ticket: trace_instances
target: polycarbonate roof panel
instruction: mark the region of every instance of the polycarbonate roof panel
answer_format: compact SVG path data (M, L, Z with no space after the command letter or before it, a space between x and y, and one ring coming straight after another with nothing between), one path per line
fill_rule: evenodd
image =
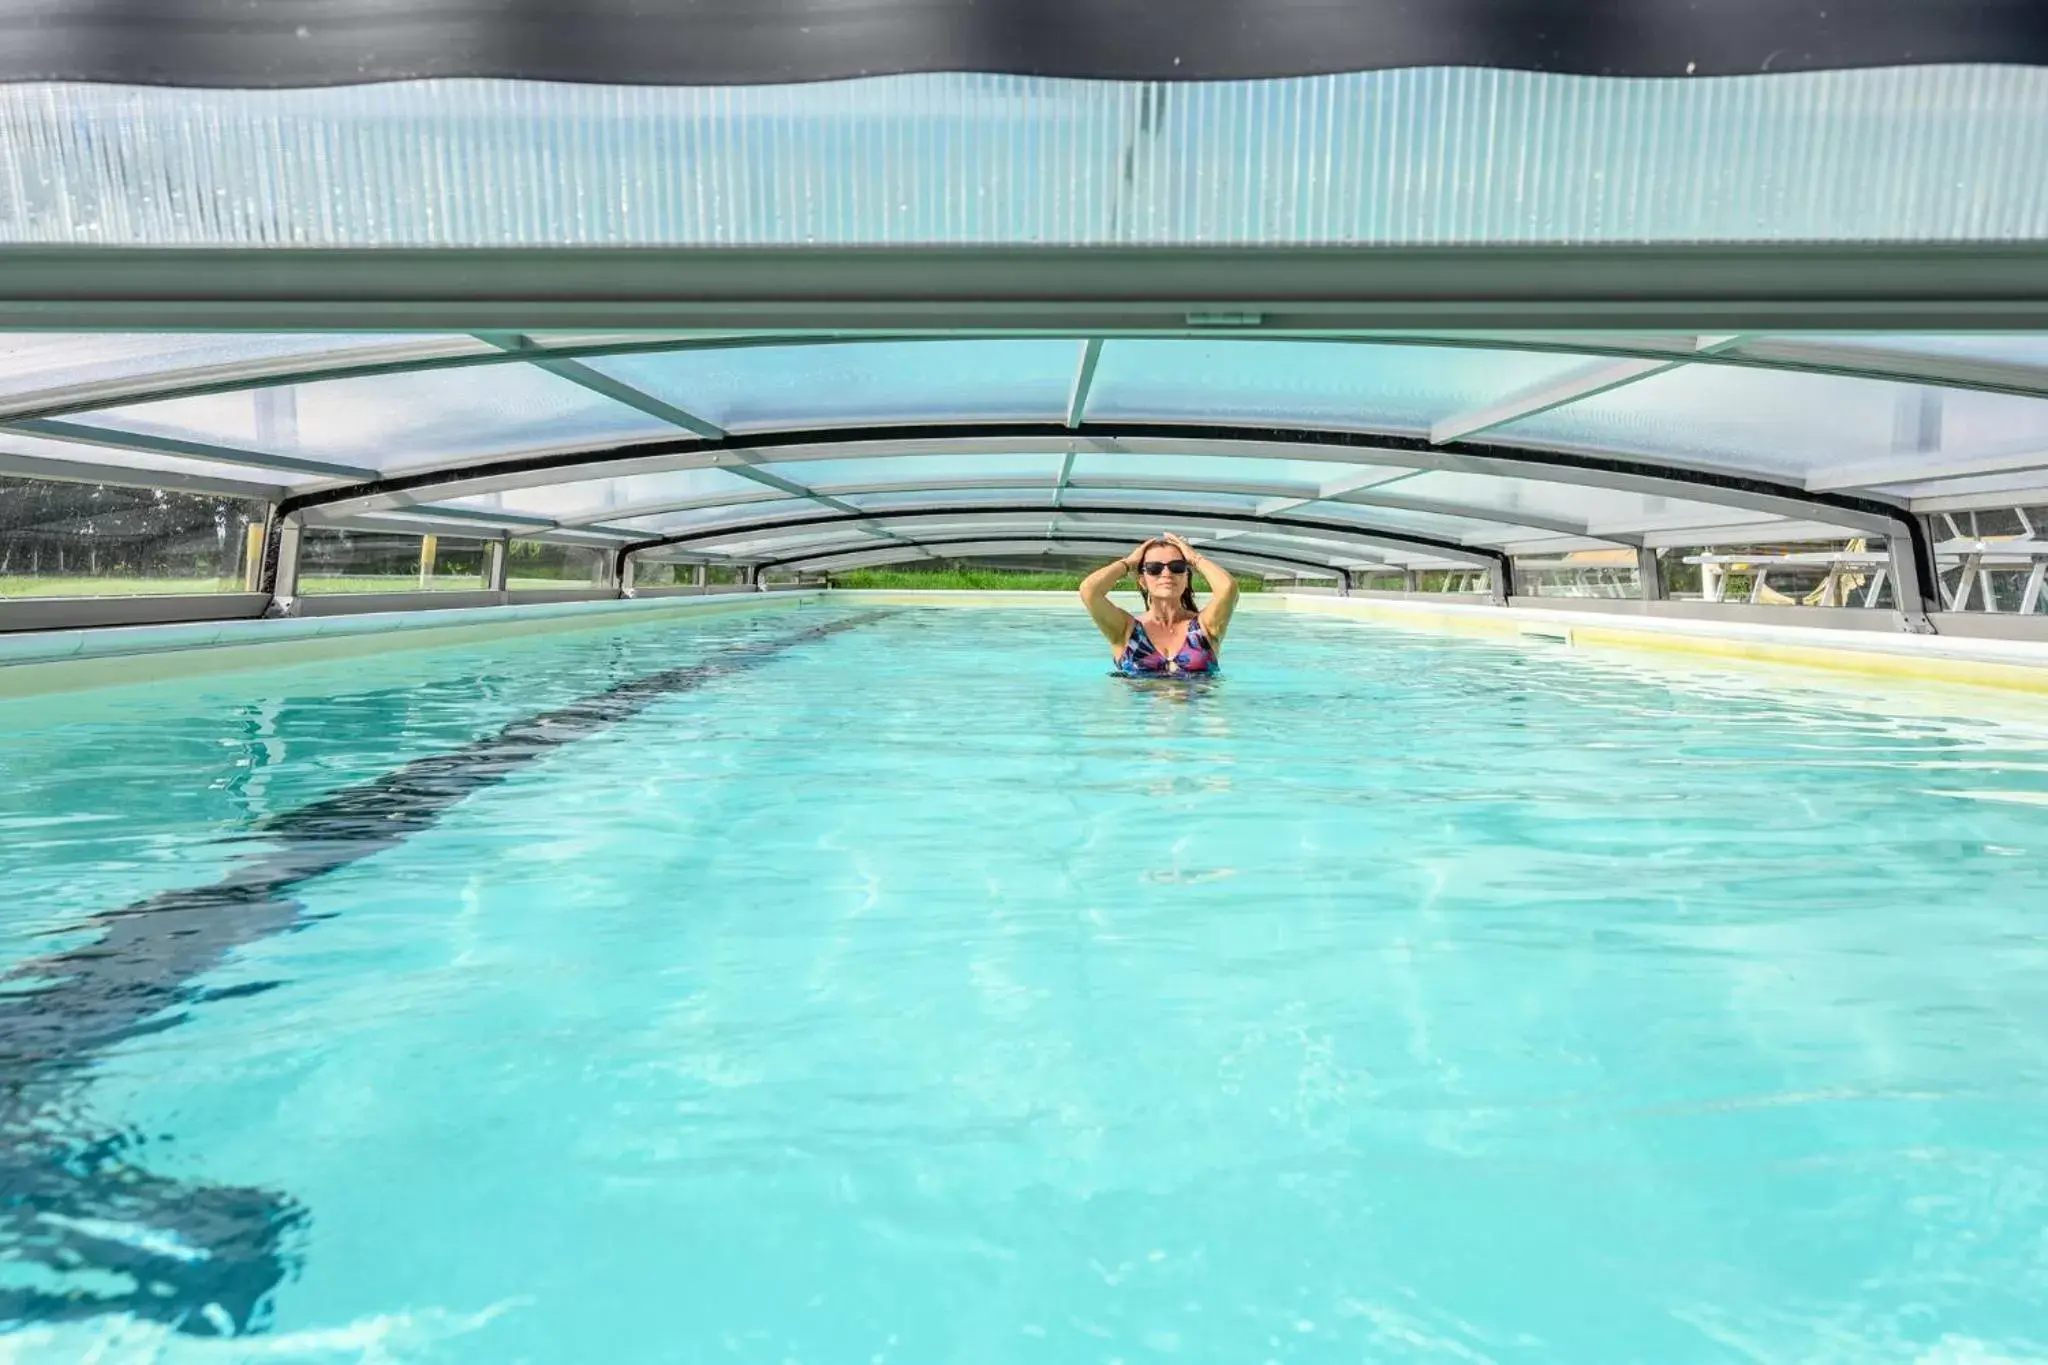
M106 428L359 466L383 472L553 448L574 448L688 435L678 428L527 365L494 364L290 385L123 406L76 418Z
M757 468L776 477L820 489L906 482L949 484L983 478L1029 479L1051 488L1056 483L1063 457L1040 453L996 452L958 455L871 457L760 463Z
M909 508L939 506L964 508L1007 506L1041 506L1050 511L1053 506L1054 489L1048 485L1038 489L997 489L932 491L849 495L835 499L862 511L879 512Z
M231 368L246 370L306 367L323 363L340 363L389 354L412 356L453 355L488 352L494 349L474 337L394 334L160 333L0 333L0 411L21 407L18 398L133 380L151 380Z
M726 497L739 498L770 492L760 484L721 468L697 468L590 479L489 493L452 500L448 505L482 511L505 511L566 521L607 521L635 515L636 510L659 504Z
M1961 360L2038 368L2048 375L2048 337L2022 334L1944 335L1800 335L1781 339L1824 344L1828 346L1942 360ZM1763 340L1779 340L1774 336Z
M1371 477L1394 477L1404 470L1301 459L1190 454L1142 454L1088 451L1076 455L1070 477L1077 482L1095 479L1155 481L1160 480L1194 480L1225 484L1268 486L1293 490L1294 495L1309 497L1339 482Z
M1910 500L1917 507L1922 501L1940 499L1945 507L1968 506L1995 508L2048 504L2048 459L2044 459L2041 467L2030 470L1903 485L1887 485L1875 491Z
M1090 420L1165 420L1234 422L1423 433L1438 419L1584 367L1587 357L1465 348L1250 340L1109 340L1103 346L1086 414Z
M2048 165L2048 72L2024 67L1913 67L1690 80L1619 80L1457 67L1277 79L1139 83L952 73L707 89L451 80L276 91L0 84L0 241L234 246L1227 243L1431 243L2040 239L2048 234L2048 206L2026 168Z
M1320 501L1289 509L1279 515L1326 521L1343 521L1378 527L1393 532L1407 532L1460 542L1476 537L1487 538L1501 534L1530 534L1527 526L1519 526L1507 517L1492 519L1445 515L1411 510L1331 501Z
M810 499L794 496L775 494L770 490L762 489L769 496L756 501L705 508L695 508L651 514L633 518L609 518L604 524L634 531L649 537L684 534L731 524L777 519L828 515L830 509Z
M1051 340L936 340L737 347L590 360L592 367L729 431L953 420L1062 420L1082 349L1079 342Z
M1089 506L1129 506L1133 508L1192 509L1200 508L1249 516L1268 498L1264 496L1175 489L1159 491L1128 489L1083 488L1070 490L1064 502Z
M1506 425L1480 438L1652 455L1686 464L1754 471L1799 481L1815 470L1900 455L1936 462L1959 455L2048 446L2048 400L1869 379L1773 371L1741 366L1699 364L1682 367ZM1939 404L1938 420L1928 426L1921 412L1929 401ZM1932 442L1921 448L1923 430Z
M37 478L37 468L27 461L48 461L106 471L108 483L139 483L147 487L152 475L165 476L162 481L167 487L175 481L170 476L259 485L278 489L294 476L258 468L68 442L0 429L0 472ZM7 457L22 457L10 462Z
M1512 522L1517 513L1582 524L1595 535L1603 528L1618 531L1646 524L1681 519L1697 519L1700 523L1767 519L1764 515L1690 500L1573 484L1449 471L1423 471L1386 490L1407 497L1459 504L1480 513L1493 509L1503 521Z

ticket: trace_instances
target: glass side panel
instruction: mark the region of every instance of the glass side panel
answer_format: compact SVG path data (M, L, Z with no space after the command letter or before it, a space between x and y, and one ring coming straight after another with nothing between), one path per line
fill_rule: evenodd
M531 451L686 436L677 428L525 364L491 365L330 381L116 407L76 418L103 427L348 464L385 472Z
M303 595L435 591L477 591L489 586L486 574L487 544L484 540L338 527L308 527L301 541L299 589Z
M1240 339L1236 340L1110 340L1103 347L1086 414L1092 420L1165 420L1224 423L1253 421L1297 426L1423 433L1437 420L1582 368L1588 357L1465 348Z
M1779 372L1703 363L1677 369L1501 427L1484 439L1653 455L1706 467L1747 470L1798 479L1813 471L1861 461L1909 457L1933 461L2048 445L2048 400L1867 379Z
M599 548L519 539L512 539L507 546L507 590L514 591L577 590L604 586L609 581L611 554Z
M0 598L189 594L253 591L266 509L264 503L225 497L0 476Z
M177 333L0 333L0 400L18 400L42 392L232 367L285 369L380 358L451 355L488 352L495 349L474 337L383 334Z
M934 340L738 347L592 360L592 367L730 431L947 420L1062 420L1081 351L1081 342L1023 340Z

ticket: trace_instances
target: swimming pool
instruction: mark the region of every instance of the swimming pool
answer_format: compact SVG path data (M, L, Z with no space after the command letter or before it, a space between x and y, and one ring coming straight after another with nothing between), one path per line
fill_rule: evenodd
M0 1241L0 1360L643 1361L1999 1360L2048 1352L2048 732L1993 720L1913 717L1781 685L1744 691L1556 651L1245 612L1214 685L1120 681L1078 609L915 609L826 603L0 704L0 883L6 886Z

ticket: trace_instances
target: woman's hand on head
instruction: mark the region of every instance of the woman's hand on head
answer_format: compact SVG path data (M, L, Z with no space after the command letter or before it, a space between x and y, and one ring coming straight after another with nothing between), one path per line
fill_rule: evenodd
M1196 552L1193 548L1182 536L1169 532L1163 532L1159 538L1177 550L1183 557L1192 561L1196 556Z

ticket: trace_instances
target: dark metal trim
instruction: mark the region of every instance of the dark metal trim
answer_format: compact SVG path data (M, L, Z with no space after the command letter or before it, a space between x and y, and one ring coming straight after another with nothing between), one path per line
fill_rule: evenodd
M243 449L199 441L42 418L14 417L0 420L0 429L75 444L158 454L240 468L301 473L330 478L358 479L375 473L365 467Z
M1821 8L1772 0L1632 0L1623 7L1554 0L1158 0L1110 5L1094 0L982 0L977 4L874 0L855 6L824 0L598 0L540 5L477 5L471 0L303 0L251 8L238 0L10 0L0 8L0 79L267 89L406 80L489 78L588 83L714 86L830 80L882 74L966 71L1117 81L1244 80L1409 67L1459 66L1636 78L1709 77L1925 63L2048 64L2048 26L2035 6L2003 0L1841 0Z
M765 519L647 539L623 546L616 552L615 577L622 576L627 558L635 552L775 531L834 525L858 526L886 521L939 517L968 521L990 516L1041 515L1051 518L1070 513L1125 515L1135 518L1197 517L1203 521L1287 531L1313 532L1327 539L1370 545L1406 547L1499 567L1508 572L1509 556L1500 550L1408 533L1386 532L1362 525L1286 516L1264 516L1149 505L1067 504L1058 510L1041 503L949 507L923 507ZM1027 537L991 535L979 539L1031 539ZM910 544L928 543L912 538Z
M494 331L654 327L667 330L1024 330L1076 337L1136 330L1188 334L1203 316L1254 317L1262 332L1575 329L1769 332L2048 329L2048 242L1321 247L434 248L260 249L17 246L0 251L0 327Z
M238 592L202 595L176 594L112 597L11 598L0 601L0 634L151 625L189 624L261 618L269 601L267 594Z

